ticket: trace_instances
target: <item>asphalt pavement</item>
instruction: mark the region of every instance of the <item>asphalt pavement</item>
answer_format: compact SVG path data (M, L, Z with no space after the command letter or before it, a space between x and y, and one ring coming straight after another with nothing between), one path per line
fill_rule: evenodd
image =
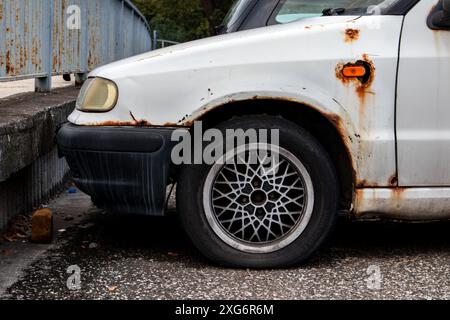
M327 246L307 264L297 268L274 270L254 270L226 269L215 266L198 254L180 228L173 206L169 218L159 218L132 216L113 216L93 207L88 197L79 191L63 194L48 205L55 211L55 242L50 245L38 245L29 243L26 239L13 243L3 242L0 246L0 299L242 299L450 299L450 222L412 224L377 222L355 222L341 219Z

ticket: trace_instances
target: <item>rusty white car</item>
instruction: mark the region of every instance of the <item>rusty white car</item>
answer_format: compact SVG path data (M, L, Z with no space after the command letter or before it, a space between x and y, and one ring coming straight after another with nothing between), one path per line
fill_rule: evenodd
M166 189L172 183L177 183L177 211L188 236L203 254L216 263L227 266L252 267L285 267L305 262L326 240L340 212L355 218L378 218L413 221L450 219L450 0L286 0L278 2L271 18L275 22L267 27L221 35L154 51L98 68L91 73L80 93L76 109L57 135L60 152L67 158L76 184L91 197L96 205L114 212L161 216L166 214ZM222 132L232 129L273 129L279 131L279 170L270 175L253 164L221 162L210 164L173 164L171 158L174 145L172 134L179 129L189 132L200 120L204 128L216 128Z

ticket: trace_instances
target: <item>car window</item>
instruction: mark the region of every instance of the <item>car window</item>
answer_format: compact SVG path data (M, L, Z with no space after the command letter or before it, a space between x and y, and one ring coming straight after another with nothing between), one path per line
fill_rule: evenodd
M317 17L322 16L325 9L346 9L342 11L338 14L346 15L382 14L390 7L399 2L399 0L318 0L314 1L308 0L282 0L276 11L275 18L276 23L287 23L298 20L313 17Z

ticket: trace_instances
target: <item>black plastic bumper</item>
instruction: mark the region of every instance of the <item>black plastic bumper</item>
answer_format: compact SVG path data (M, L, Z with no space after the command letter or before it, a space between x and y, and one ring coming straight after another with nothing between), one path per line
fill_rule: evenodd
M170 165L170 153L172 149L171 136L173 129L157 128L125 127L105 127L77 126L70 124L65 124L58 130L56 138L60 152L66 158L71 170L76 185L84 192L90 195L96 205L113 212L144 214L160 216L164 214L166 195Z

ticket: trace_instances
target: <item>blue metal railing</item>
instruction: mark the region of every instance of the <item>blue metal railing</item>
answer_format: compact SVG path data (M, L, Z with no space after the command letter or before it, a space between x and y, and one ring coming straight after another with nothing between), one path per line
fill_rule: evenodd
M26 78L36 78L36 91L49 91L51 87L51 76L62 74L75 74L78 81L83 81L87 73L98 66L147 51L152 50L152 33L146 20L136 7L128 0L0 0L0 82L18 80Z

